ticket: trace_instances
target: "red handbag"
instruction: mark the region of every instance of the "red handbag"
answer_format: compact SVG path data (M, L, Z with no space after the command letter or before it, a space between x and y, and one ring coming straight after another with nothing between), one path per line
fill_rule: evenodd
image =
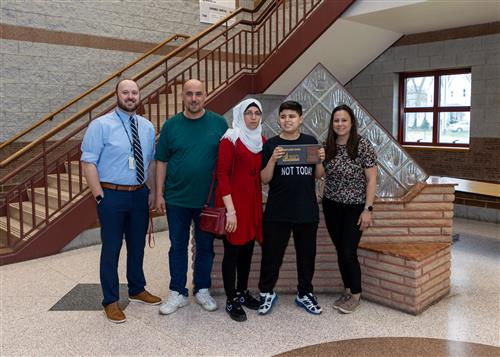
M224 207L216 208L205 205L202 210L200 216L200 229L206 232L212 233L217 236L221 236L226 234L226 210Z
M213 191L215 180L215 168L214 170L212 180L206 203L202 209L200 215L200 230L216 235L214 236L221 236L226 235L226 211L225 207L209 207L210 199Z
M213 191L215 180L215 170L214 168L211 184L206 203L202 209L200 215L200 229L203 231L214 234L216 237L220 238L227 234L226 229L226 211L225 207L209 207L210 199ZM234 170L234 166L235 160L233 156L232 164L231 175Z

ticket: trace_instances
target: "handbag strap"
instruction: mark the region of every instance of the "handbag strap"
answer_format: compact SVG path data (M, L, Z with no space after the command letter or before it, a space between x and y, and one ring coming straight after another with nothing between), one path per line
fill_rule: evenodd
M204 207L208 207L212 193L215 180L215 168L212 174L212 178L210 188L208 195L207 200L204 206Z
M149 212L149 218L148 237L148 244L150 248L154 248L155 246L154 230L153 225L153 212L151 209Z
M210 188L208 195L207 200L204 206L204 207L208 207L212 194L215 182L215 181L217 162L216 163L212 174L212 178ZM236 144L232 145L234 146L232 162L231 175L231 179L234 170L235 162L236 148Z

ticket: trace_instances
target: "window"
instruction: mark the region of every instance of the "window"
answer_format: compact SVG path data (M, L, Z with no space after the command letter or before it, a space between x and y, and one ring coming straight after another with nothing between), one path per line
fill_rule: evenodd
M429 72L407 73L401 73L400 78L400 118L399 137L402 144L436 146L456 146L465 147L469 145L470 131L471 76L471 70L469 69L445 70Z

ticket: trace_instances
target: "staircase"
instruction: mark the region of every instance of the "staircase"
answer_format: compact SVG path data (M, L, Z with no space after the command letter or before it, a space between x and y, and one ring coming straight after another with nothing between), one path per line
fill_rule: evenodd
M96 221L95 203L85 183L79 161L81 140L90 121L113 109L115 104L114 93L110 90L103 94L103 89L118 78L131 77L140 85L142 102L138 113L150 119L158 132L164 121L182 109L181 91L182 83L189 78L198 78L206 84L208 108L220 113L225 112L248 93L261 93L289 66L352 4L355 0L262 0L255 10L239 9L201 33L187 40L164 57L134 75L125 75L125 70L121 70L57 111L49 115L30 128L1 144L0 185L4 190L0 203L0 265L57 253L78 234ZM167 38L158 48L173 40ZM144 57L134 63L141 65ZM186 37L178 34L175 39Z

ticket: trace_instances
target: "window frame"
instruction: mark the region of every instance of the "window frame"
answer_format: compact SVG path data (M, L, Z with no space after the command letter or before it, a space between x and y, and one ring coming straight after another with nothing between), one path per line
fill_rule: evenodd
M399 74L399 130L398 134L400 145L428 147L463 147L468 148L470 145L470 133L469 136L469 143L438 143L439 131L439 114L445 112L469 112L470 117L471 106L440 106L440 77L445 75L466 74L471 74L471 67L467 68L440 70L413 72L403 72ZM434 76L434 99L432 107L405 108L406 98L406 92L405 83L407 78L424 77L430 76ZM430 113L432 112L433 121L432 142L419 142L405 141L405 113ZM472 83L470 96L472 97Z

